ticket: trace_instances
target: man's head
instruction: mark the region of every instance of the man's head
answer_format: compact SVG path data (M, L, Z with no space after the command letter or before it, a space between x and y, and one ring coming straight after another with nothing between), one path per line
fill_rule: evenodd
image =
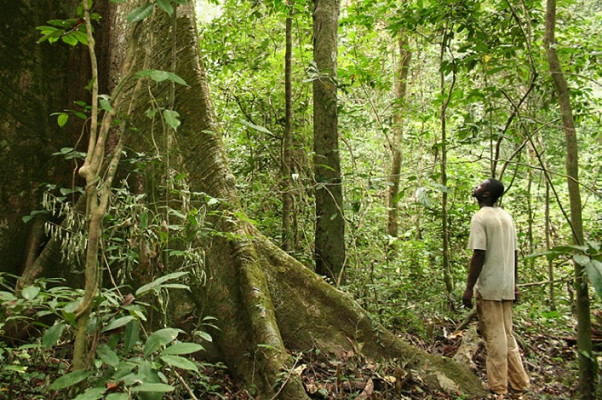
M478 203L484 203L492 205L503 195L504 191L504 186L501 182L495 179L492 178L484 180L481 184L474 188L472 195L474 197L480 202Z

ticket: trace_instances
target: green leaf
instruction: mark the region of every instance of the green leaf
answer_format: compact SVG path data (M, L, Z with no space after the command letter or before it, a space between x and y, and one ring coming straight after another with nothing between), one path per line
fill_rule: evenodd
M85 392L80 394L74 398L72 399L75 400L95 400L102 399L106 389L102 387L94 387L87 389Z
M61 39L63 42L71 46L75 46L79 43L78 42L77 38L70 34L68 35L62 36Z
M175 355L166 355L160 357L164 362L172 366L186 370L194 371L198 372L198 368L196 364L186 358Z
M161 352L161 355L175 355L190 354L204 349L202 345L196 343L184 342L180 342L172 345L168 347Z
M55 345L60 338L62 334L65 327L64 323L57 323L49 328L45 331L42 339L42 346L47 349Z
M142 286L136 291L135 296L139 297L147 292L156 288L160 288L163 283L169 280L176 279L183 276L188 274L188 272L177 272L171 273L163 276L147 284Z
M590 261L590 257L587 256L582 254L575 254L573 257L574 261L581 266L583 266L587 265Z
M114 368L118 366L120 361L118 356L107 344L101 343L97 348L96 352L102 361L108 365Z
M139 339L140 326L138 321L132 321L125 326L124 342L124 350L127 352L131 351Z
M158 6L170 16L173 14L174 10L172 5L170 4L168 0L156 0Z
M0 291L0 299L2 302L6 302L13 301L17 300L17 298L13 293L6 291Z
M107 395L105 399L106 400L129 400L129 397L127 393L112 393L108 395Z
M81 370L76 370L60 377L53 382L49 387L52 390L58 390L72 386L86 379L91 374L89 371Z
M173 391L175 389L173 386L161 383L145 383L138 386L133 387L131 390L132 393L141 392L158 392L162 393L169 392Z
M38 295L40 291L40 287L34 286L29 286L25 288L24 288L21 293L23 298L27 300L33 300Z
M99 104L104 111L111 111L113 108L110 103L107 97L101 97L99 100Z
M175 74L171 72L159 70L152 69L149 69L138 72L136 75L137 78L148 77L157 82L162 82L166 80L172 81L182 85L187 86L187 84L182 78Z
M73 34L73 35L78 41L79 42L86 46L88 46L88 42L87 35L85 32L81 31L75 31Z
M212 342L212 338L210 334L206 332L202 331L198 331L194 333L196 334L196 335L209 342Z
M188 285L173 283L169 283L162 285L163 288L174 289L190 290L190 288Z
M148 338L144 346L144 355L147 356L156 351L163 345L166 345L176 339L179 333L179 330L172 328L165 328L152 333Z
M131 321L136 319L135 317L130 315L125 317L119 318L111 321L107 326L103 328L102 332L104 332L116 329L121 327L125 325Z
M267 134L272 135L272 132L267 129L267 128L253 124L253 123L244 120L240 120L242 124L247 126L260 132L266 133Z
M139 22L148 17L152 12L154 7L154 3L149 3L137 8L130 13L126 18L127 21L131 23Z
M181 123L179 119L179 113L175 111L171 110L163 110L163 115L167 124L176 131L177 131L177 129Z
M599 298L602 300L602 262L597 260L593 259L584 266L585 270Z
M65 113L61 113L58 115L57 122L59 127L61 127L65 126L68 120L69 116L69 115Z

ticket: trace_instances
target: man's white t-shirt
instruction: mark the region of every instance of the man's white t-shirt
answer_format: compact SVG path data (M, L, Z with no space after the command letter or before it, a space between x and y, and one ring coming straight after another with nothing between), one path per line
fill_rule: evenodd
M472 250L486 250L485 262L476 284L476 289L484 300L514 300L515 296L514 290L515 282L515 252L517 248L517 238L513 220L509 213L498 207L483 206L472 218L468 248Z

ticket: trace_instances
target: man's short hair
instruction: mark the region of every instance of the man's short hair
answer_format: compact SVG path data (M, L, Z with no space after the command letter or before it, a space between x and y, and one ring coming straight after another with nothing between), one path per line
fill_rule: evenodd
M498 180L491 178L489 179L488 180L487 191L489 191L491 195L493 202L497 201L504 193L504 187L503 183Z

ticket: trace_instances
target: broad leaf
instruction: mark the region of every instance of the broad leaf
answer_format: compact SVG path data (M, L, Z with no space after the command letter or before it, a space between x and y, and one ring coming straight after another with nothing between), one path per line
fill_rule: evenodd
M40 287L34 286L29 286L25 288L24 288L21 293L23 298L27 300L32 300L37 297L40 291Z
M49 387L52 390L58 390L66 388L74 385L86 379L91 374L89 371L81 370L76 370L60 377L53 382Z
M128 316L120 318L119 318L110 322L101 332L105 332L119 328L126 325L127 324L131 321L135 320L136 318L132 316Z
M68 120L69 115L65 113L61 113L58 115L57 122L59 127L61 127L65 126Z
M161 383L146 383L141 385L133 387L131 390L132 393L141 392L156 392L163 393L170 392L174 390L173 386Z
M174 11L173 7L170 3L169 0L156 0L158 6L170 16L172 15Z
M131 23L133 23L141 21L146 18L152 13L154 6L154 4L149 2L149 3L137 8L130 13L127 17L126 20Z
M59 323L52 326L45 331L42 340L42 346L47 349L55 345L60 338L62 334L65 327L64 323Z
M186 370L194 371L198 372L198 368L196 364L186 358L175 355L166 355L160 357L164 362L172 366Z
M127 393L112 393L108 395L107 395L105 399L106 400L129 400L129 397Z
M144 349L144 355L147 356L156 351L163 345L166 345L176 339L179 333L179 330L171 328L166 328L157 331L151 334L148 338L145 344Z
M107 344L101 343L97 348L96 352L102 361L111 367L115 368L119 365L120 361L118 356Z
M124 348L125 352L130 352L139 339L140 326L137 321L132 321L125 326L124 342Z
M193 353L204 349L202 345L194 343L190 343L188 342L184 343L180 342L181 343L176 343L168 347L161 352L161 355L180 355Z
M260 132L272 135L272 132L270 131L266 128L262 126L260 126L244 120L240 120L242 124L247 126Z
M584 267L589 278L599 298L602 300L602 262L593 259L588 263Z
M84 393L77 395L73 400L95 400L102 399L104 394L107 388L99 387L88 388Z
M167 124L176 131L177 131L177 129L181 123L179 119L179 113L173 110L163 110L163 115Z
M177 273L172 273L161 277L147 284L140 287L135 293L136 297L140 297L143 294L147 292L156 288L160 288L161 284L169 280L176 279L185 275L189 272L175 272Z

